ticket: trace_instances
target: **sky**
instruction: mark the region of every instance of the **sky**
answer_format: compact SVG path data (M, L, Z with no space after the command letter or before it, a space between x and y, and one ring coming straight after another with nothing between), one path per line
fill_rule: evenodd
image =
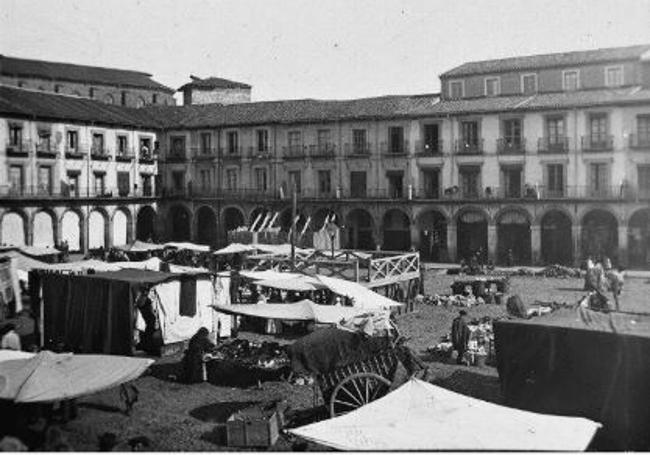
M253 86L253 101L302 98L344 99L397 94L435 93L439 91L438 75L464 62L505 57L650 43L650 0L329 0L325 1L279 0L0 0L0 53L12 56L145 71L165 85L176 89L188 81L191 74L201 77L216 76L248 83Z

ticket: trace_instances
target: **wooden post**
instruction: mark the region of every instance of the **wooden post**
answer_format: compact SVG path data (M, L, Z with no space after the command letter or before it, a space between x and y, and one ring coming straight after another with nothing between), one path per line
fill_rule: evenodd
M297 194L295 181L293 185L292 208L292 221L293 219L291 230L291 260L292 268L295 268L295 232L296 228L297 206Z

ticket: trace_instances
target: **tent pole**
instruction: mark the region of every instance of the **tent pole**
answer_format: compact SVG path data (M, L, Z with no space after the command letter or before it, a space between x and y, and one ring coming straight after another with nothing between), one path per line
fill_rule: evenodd
M293 224L291 230L291 264L293 269L295 269L295 238L297 210L297 195L296 184L294 181L293 187L292 216Z

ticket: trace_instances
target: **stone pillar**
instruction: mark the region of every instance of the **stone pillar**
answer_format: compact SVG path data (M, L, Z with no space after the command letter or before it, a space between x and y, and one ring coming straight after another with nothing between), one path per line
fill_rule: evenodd
M384 239L383 238L383 226L377 223L374 228L373 231L373 235L376 247L383 248Z
M458 261L457 256L457 224L452 221L447 225L447 256L449 261L456 262Z
M579 266L583 258L582 259L581 255L582 230L580 225L573 225L572 228L573 252L573 259L574 265Z
M34 229L34 220L33 213L28 213L26 217L25 228L25 241L26 245L33 245Z
M618 264L613 264L616 265L626 267L628 264L629 259L628 254L628 225L618 225Z
M421 244L420 231L418 226L417 223L413 222L410 226L410 234L411 246L417 251L421 250L420 249Z
M541 262L541 226L537 224L531 226L531 262L534 266Z
M497 245L498 241L497 232L497 228L496 224L489 222L487 229L487 259L491 261L496 264L497 260Z
M82 214L80 222L80 248L85 257L88 253L89 249L89 234L88 236L89 230L89 212L87 211Z

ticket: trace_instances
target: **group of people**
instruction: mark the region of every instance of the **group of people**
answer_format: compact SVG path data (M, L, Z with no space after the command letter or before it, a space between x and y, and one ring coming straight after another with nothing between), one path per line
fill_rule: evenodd
M600 260L595 260L589 257L586 263L586 272L584 290L590 292L590 307L595 310L608 311L615 310L620 312L620 306L619 297L623 288L624 281L622 273L613 267L611 261L608 257L604 257ZM612 305L607 293L611 293L613 301Z
M12 318L6 319L0 323L0 349L6 349L20 351L34 352L38 350L38 337L36 320L31 310L30 302L28 297L24 297L22 303L22 309Z

